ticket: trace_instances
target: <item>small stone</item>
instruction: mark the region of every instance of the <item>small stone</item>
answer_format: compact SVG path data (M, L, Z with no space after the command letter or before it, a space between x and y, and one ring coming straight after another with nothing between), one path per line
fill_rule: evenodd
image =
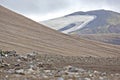
M8 78L8 75L4 76L7 78Z
M17 58L17 62L20 62L22 60L18 59Z
M64 78L60 77L58 78L56 79L58 80L64 80Z
M99 78L100 80L104 80L104 78L100 76Z
M78 72L78 69L74 67L70 66L68 66L64 68L69 72Z
M85 78L85 80L92 80L89 78Z
M36 72L31 68L27 70L26 73L27 74L33 74L31 73Z
M80 73L81 72L82 72L86 71L82 68L79 68Z
M50 73L52 71L50 70L44 70L45 73Z
M10 69L6 72L11 74L15 73L15 70L14 69Z
M20 70L16 70L15 73L18 74L24 75L25 73L23 69L18 69Z

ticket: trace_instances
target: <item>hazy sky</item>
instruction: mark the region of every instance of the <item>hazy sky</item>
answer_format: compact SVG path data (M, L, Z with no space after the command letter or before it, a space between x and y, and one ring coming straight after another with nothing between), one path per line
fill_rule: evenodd
M67 14L69 14L73 12L80 11L86 11L93 10L102 9L111 10L115 11L120 12L120 0L0 0L0 5L2 5L12 10L24 15L25 16L26 16L34 20L39 21L50 19L57 17L63 16Z

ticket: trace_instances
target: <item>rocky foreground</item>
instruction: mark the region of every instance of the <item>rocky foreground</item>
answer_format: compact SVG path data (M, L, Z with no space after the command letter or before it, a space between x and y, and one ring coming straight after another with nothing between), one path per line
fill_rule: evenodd
M72 56L52 55L44 54L39 54L35 52L26 54L24 55L17 54L15 51L0 51L0 80L120 80L120 58L118 57L111 58L107 58L89 57L82 57L76 56L78 57Z

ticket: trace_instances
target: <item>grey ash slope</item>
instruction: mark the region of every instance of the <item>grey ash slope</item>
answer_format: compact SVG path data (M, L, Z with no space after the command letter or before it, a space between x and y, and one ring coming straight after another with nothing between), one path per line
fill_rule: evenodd
M118 46L111 45L97 42L86 40L85 39L72 37L58 32L54 30L48 28L27 18L21 15L15 13L1 6L0 7L0 48L4 50L15 50L19 53L24 53L34 51L36 51L43 54L43 53L54 54L64 55L71 56L96 56L101 57L116 56L120 56L120 47Z

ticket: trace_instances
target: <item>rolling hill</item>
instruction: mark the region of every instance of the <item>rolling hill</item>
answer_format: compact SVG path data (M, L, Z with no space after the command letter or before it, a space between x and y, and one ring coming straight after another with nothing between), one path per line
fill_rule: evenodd
M0 48L4 50L14 50L18 52L19 53L27 53L33 51L40 52L38 53L45 54L43 53L50 54L56 54L70 56L90 56L105 57L116 56L120 56L120 48L119 46L111 45L107 44L84 39L70 36L48 28L48 27L42 25L27 18L21 15L11 11L1 6L0 7Z

